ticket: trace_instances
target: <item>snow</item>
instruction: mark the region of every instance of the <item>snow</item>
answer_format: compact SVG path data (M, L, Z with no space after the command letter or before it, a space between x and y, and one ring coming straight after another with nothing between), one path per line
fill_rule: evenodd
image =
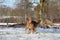
M8 23L8 25L13 25L18 23ZM7 25L7 23L0 23L0 25Z
M0 28L0 40L60 40L60 29L49 29L37 28L37 33L35 34L29 34L25 33L25 28L15 28L11 27L9 28Z

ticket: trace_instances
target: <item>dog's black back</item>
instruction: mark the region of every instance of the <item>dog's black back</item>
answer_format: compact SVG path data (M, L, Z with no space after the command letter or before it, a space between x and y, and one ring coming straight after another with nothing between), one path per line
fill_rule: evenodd
M36 26L37 28L38 22L34 21L31 22L35 28Z

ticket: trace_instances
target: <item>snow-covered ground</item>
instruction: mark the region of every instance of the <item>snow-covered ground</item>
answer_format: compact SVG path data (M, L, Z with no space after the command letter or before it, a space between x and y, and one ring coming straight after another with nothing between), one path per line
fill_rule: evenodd
M29 34L25 33L25 28L14 28L10 27L12 28L0 28L0 40L60 40L60 29L45 29L37 28L37 33L35 34Z

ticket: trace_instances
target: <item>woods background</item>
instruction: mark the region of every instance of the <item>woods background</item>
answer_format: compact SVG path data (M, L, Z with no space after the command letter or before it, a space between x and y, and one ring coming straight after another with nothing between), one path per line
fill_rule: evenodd
M36 20L39 19L40 14L39 16L40 6L40 2L31 2L30 0L21 0L17 1L15 0L17 2L14 3L14 7L10 7L5 5L2 5L5 1L0 2L0 22L4 23L5 22L14 23L18 22L16 23L24 23L25 22L27 17L32 17ZM43 13L44 17L43 15L44 19L48 19L54 22L60 22L59 19L60 21L60 0L46 0L44 4L44 15ZM35 5L33 4L35 3ZM34 1L35 1L36 0L34 0Z

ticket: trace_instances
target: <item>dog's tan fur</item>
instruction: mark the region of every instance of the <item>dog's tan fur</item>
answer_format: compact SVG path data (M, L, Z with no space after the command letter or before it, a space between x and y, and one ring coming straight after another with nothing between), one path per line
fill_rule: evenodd
M30 22L32 22L32 18L30 16L27 20L26 25L26 31L28 28L31 34L32 31L32 33L36 32L36 27L33 26L35 25Z

